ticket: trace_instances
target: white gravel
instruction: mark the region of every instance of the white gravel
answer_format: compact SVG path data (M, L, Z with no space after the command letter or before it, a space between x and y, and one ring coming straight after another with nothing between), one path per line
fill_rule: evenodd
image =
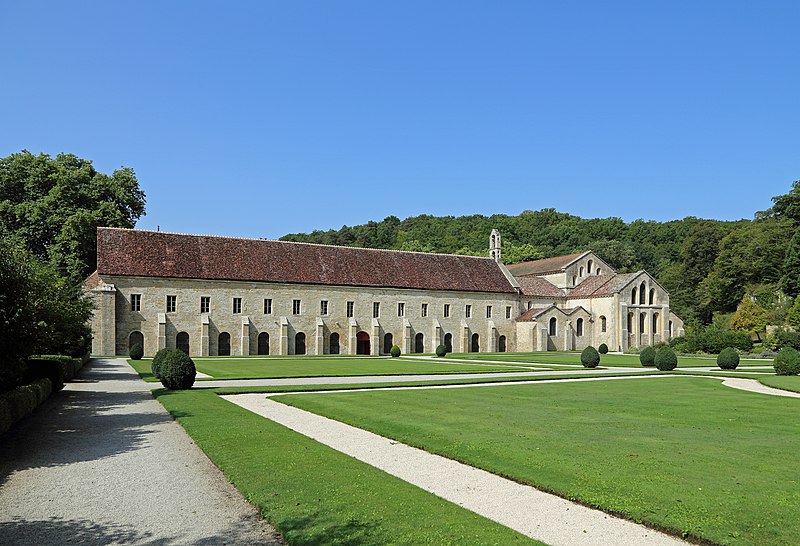
M71 384L0 439L0 543L19 545L72 544L280 544L279 536L242 497L149 392L150 386L141 381L123 359L98 359L82 372L82 381Z

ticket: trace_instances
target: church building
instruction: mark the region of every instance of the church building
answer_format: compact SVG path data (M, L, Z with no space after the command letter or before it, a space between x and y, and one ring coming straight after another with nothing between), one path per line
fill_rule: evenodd
M431 353L442 343L451 352L481 352L577 350L606 343L611 351L652 344L682 334L683 322L669 309L669 294L646 271L618 274L591 251L506 266L502 262L501 234L494 229L490 236L488 257L481 257L372 249L278 241L181 234L114 228L98 228L97 269L84 283L96 306L92 321L94 355L126 355L133 344L141 343L147 356L163 348L178 348L193 356L226 355L387 354L394 344L405 353Z

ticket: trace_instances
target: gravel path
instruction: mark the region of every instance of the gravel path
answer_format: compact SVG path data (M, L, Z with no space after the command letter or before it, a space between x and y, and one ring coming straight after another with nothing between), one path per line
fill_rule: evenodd
M52 397L30 417L0 439L0 544L26 545L63 544L280 544L279 536L238 493L149 392L150 386L141 381L123 359L98 359L82 372L82 379Z

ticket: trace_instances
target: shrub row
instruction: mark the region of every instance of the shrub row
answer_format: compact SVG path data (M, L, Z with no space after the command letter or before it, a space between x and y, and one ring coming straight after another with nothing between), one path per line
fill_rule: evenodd
M669 343L673 350L684 353L690 353L703 352L713 354L717 354L727 347L735 348L747 352L752 350L753 342L749 334L745 332L726 329L714 324L705 327L698 324L694 324L688 327L685 336L672 338Z
M80 358L76 358L60 355L38 355L29 358L27 362L27 368L24 378L24 383L30 383L38 379L45 378L49 378L52 384L53 391L59 391L63 389L65 383L73 380L78 372L88 359L88 355Z
M53 390L52 384L50 380L46 378L41 378L29 384L23 385L4 393L0 394L0 434L4 433L16 422L26 416L31 414L35 409L49 397Z

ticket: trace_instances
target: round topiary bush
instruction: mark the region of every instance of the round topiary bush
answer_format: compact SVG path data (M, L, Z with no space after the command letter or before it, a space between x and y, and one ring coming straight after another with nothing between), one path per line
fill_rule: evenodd
M160 366L164 358L168 353L170 349L162 349L157 352L152 361L151 368L152 373L155 378L160 378Z
M129 355L132 360L140 360L143 358L144 354L142 345L137 343L130 347Z
M649 346L642 349L640 353L640 363L644 366L651 366L655 365L656 348Z
M400 356L401 354L401 350L399 346L397 345L393 345L390 350L390 354L392 358L396 358Z
M181 390L191 388L195 380L196 370L193 360L181 350L173 349L166 353L160 363L159 370L161 383L166 388L174 390Z
M592 346L588 346L581 352L581 362L585 368L594 368L598 366L600 362L600 355L596 349Z
M447 352L445 345L441 344L436 347L435 353L436 352L436 357L442 357L446 356Z
M735 348L729 347L722 350L717 357L717 364L719 368L729 370L736 369L740 361L740 358Z
M607 354L609 350L607 345L604 343L602 343L598 348L598 352L601 354Z
M655 353L654 363L657 368L662 371L669 371L675 369L677 366L677 355L669 346L664 346L657 349Z
M779 351L774 360L774 368L777 375L800 375L800 352L791 347L785 347Z

